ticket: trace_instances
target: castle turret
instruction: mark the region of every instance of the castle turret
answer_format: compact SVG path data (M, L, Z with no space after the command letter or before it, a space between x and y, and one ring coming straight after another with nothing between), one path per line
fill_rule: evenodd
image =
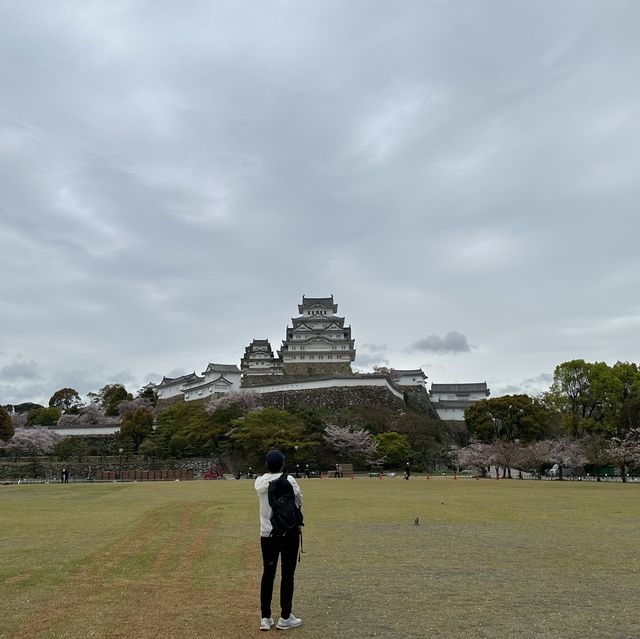
M241 370L245 376L283 375L281 359L275 358L270 344L267 339L254 339L249 346L246 347L244 355L241 360Z

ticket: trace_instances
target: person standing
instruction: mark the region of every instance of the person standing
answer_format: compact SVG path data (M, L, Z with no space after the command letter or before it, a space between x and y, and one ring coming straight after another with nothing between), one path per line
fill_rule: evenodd
M276 625L277 629L287 629L300 626L303 621L292 614L292 603L294 587L294 577L300 541L300 530L296 534L274 535L271 520L272 512L268 495L270 483L280 477L283 473L285 457L281 451L275 449L268 452L265 459L267 472L256 479L254 486L259 498L260 536L263 565L260 594L261 616L260 630L268 631L275 624L271 615L271 603L278 559L281 559L280 601L281 615ZM292 486L296 507L302 508L302 494L295 478L287 474L286 478Z
M411 474L410 467L410 463L411 462L407 461L405 467L404 475L404 479L409 480Z

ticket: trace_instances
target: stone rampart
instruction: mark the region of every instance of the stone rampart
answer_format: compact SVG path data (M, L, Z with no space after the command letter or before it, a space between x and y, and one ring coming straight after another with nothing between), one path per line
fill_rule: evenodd
M353 406L381 406L398 410L405 409L404 401L393 395L385 386L359 386L347 387L335 386L327 388L292 390L269 392L261 391L261 403L265 406L271 406L282 409L297 408L318 408L330 411L336 411Z
M283 369L285 376L295 378L302 377L307 378L317 376L330 376L353 375L350 363L346 362L322 363L312 363L306 362L304 363L288 363L284 364Z

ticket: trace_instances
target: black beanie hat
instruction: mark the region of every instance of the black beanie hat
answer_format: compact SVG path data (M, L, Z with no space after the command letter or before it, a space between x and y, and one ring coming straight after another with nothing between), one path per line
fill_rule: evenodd
M269 471L273 473L280 472L284 466L284 462L285 458L283 454L280 450L274 449L267 453L266 458L266 466Z

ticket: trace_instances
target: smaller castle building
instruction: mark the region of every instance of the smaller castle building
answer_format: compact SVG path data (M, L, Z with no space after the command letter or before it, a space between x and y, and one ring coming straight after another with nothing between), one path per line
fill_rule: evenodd
M282 361L274 356L269 340L265 339L254 339L249 346L246 347L244 355L241 360L241 369L242 373L245 377L260 376L282 376L283 372Z
M439 416L443 420L451 420L464 421L464 411L476 402L485 399L489 396L490 392L485 381L481 383L432 384L429 393L432 402Z
M163 377L162 381L155 388L158 398L163 400L182 395L186 401L197 399L224 393L230 390L236 390L240 388L241 372L236 365L209 363L201 377L194 372L190 374L174 378Z

